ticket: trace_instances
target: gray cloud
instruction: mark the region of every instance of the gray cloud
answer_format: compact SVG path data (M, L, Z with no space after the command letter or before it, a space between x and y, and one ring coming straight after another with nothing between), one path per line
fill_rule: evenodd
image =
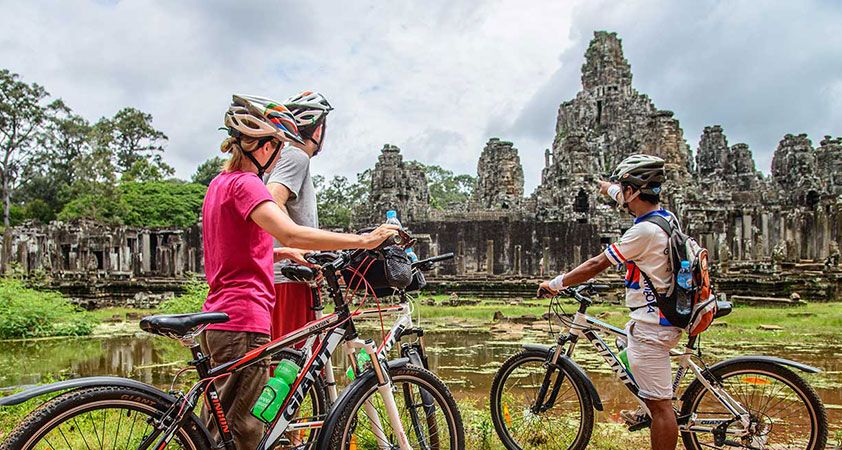
M695 147L703 125L722 123L731 143L746 141L757 155L760 168L767 170L776 142L787 132L809 132L815 143L824 134L840 134L842 91L839 22L842 12L836 3L786 4L674 2L480 2L319 2L131 1L67 2L41 0L6 4L0 22L0 58L3 66L41 84L90 120L112 115L123 106L134 106L153 114L156 126L171 137L165 157L185 179L202 160L215 155L223 133L216 131L232 92L247 92L282 98L307 88L322 91L337 108L332 114L324 154L313 163L318 174L350 176L374 164L384 142L400 145L405 158L438 164L458 172L474 173L480 152L490 136L513 141L520 150L529 192L537 184L543 162L543 149L551 145L558 105L580 90L579 73L585 49L594 29L618 31L635 74L634 87L650 95L660 108L675 110L689 143Z

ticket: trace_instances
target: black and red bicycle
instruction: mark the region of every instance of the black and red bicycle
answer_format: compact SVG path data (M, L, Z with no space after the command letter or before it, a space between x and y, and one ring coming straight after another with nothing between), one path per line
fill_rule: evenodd
M9 434L0 449L165 449L170 448L235 450L236 446L214 385L215 381L266 359L298 358L302 368L276 418L267 425L258 450L278 448L359 449L464 449L464 433L460 414L454 399L445 384L431 372L405 358L387 360L383 347L396 338L391 332L379 348L374 341L359 338L353 319L371 311L351 308L339 282L338 273L362 261L370 267L379 256L363 249L330 254L333 259L321 265L320 270L336 310L231 362L212 369L195 338L208 325L228 321L227 314L215 312L147 317L140 324L146 331L176 339L191 350L194 359L188 364L198 372L199 380L186 393L175 391L165 392L135 380L112 377L80 378L38 387L0 400L0 406L16 404L47 393L68 391L52 399L33 412ZM317 384L324 388L322 374L332 355L341 343L357 376L342 392L326 414L312 414ZM215 441L194 412L203 396L222 435L220 443ZM364 370L357 365L359 351L365 352L371 361ZM320 429L299 443L288 435ZM292 349L292 345L304 341L313 346L304 351Z

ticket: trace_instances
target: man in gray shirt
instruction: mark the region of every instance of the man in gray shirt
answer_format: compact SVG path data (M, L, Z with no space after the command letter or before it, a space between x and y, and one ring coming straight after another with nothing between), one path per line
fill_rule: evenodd
M320 152L326 128L326 116L332 108L321 94L306 91L285 101L284 106L290 110L296 119L299 135L304 139L304 144L296 143L284 149L273 170L266 178L267 187L273 198L283 211L298 225L318 228L318 218L316 194L310 173L310 159ZM272 340L300 328L315 318L310 288L306 283L294 282L282 276L280 266L290 261L282 261L275 264L275 279L276 301L272 316ZM276 239L275 247L281 247Z

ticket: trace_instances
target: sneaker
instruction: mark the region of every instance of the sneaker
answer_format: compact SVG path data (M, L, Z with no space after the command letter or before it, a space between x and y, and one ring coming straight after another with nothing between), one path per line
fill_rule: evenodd
M646 420L647 416L645 412L642 407L639 407L635 410L621 410L620 415L628 426L636 425Z

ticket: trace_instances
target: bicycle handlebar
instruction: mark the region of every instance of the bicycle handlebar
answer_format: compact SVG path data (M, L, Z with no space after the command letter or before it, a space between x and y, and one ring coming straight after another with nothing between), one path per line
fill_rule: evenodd
M412 268L416 268L423 271L431 269L433 264L439 262L455 258L455 253L450 252L445 254L435 256L421 260L412 263Z

